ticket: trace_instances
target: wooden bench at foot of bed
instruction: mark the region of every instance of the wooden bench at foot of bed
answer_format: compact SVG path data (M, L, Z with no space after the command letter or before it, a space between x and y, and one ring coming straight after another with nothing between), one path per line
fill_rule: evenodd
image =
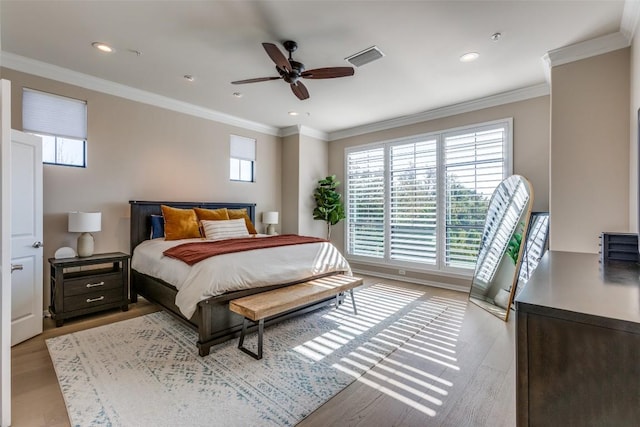
M345 291L350 291L354 314L358 314L352 289L363 284L363 278L344 275L335 275L316 279L301 283L248 296L230 301L229 306L230 310L243 316L244 320L238 348L258 360L262 358L262 351L264 322L266 318L278 315L287 311L331 297L336 295L336 309L342 300ZM249 322L258 323L258 354L254 353L243 346L244 340Z

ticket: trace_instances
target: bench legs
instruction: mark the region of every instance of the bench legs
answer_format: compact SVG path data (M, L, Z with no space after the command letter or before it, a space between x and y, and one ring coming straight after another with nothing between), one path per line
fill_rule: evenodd
M251 356L257 360L261 360L263 353L263 339L264 323L264 319L260 319L257 323L245 317L243 323L242 331L240 336L238 348L245 353ZM258 324L258 352L257 354L251 351L243 346L244 340L249 323Z
M343 292L336 294L336 299L335 308L337 309L344 299L344 292ZM354 292L353 289L349 290L353 308L354 315L358 315L354 296Z
M245 353L258 360L262 359L263 353L263 344L264 322L264 318L256 322L244 317L243 324L239 341L238 348ZM250 350L244 347L244 340L246 335L247 329L250 324L258 324L258 343L257 354ZM354 314L357 315L357 312L353 289L349 289ZM336 308L338 308L344 298L344 292L336 294Z

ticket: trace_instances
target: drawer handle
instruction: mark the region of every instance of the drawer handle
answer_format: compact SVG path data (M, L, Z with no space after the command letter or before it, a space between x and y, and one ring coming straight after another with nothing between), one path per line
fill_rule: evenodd
M91 299L87 299L86 302L89 303L100 301L104 299L106 297L102 296L99 296L101 297Z
M90 288L102 286L106 283L103 280L102 282L96 283L90 284L92 283L86 284L87 289L88 288Z

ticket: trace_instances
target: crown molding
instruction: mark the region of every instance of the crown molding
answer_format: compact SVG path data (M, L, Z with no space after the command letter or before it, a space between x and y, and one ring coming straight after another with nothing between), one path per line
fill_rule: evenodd
M256 122L251 121L160 95L74 71L61 67L2 51L0 55L0 60L3 67L76 86L143 103L189 115L275 136L279 136L280 132L279 128Z
M287 137L293 135L302 135L311 137L319 140L328 141L330 136L325 132L311 128L307 126L301 125L295 125L290 127L282 128L280 132L279 136L283 137Z
M625 0L624 8L620 26L620 31L630 43L633 39L640 19L640 1L634 0Z
M386 130L455 115L511 103L525 100L542 96L549 95L550 91L549 85L545 83L498 94L423 112L412 115L391 119L369 124L333 132L329 134L329 141L332 141L374 132Z
M616 32L611 34L549 51L545 56L549 58L546 61L550 67L561 65L580 60L603 54L630 46L630 40L625 37L622 32Z

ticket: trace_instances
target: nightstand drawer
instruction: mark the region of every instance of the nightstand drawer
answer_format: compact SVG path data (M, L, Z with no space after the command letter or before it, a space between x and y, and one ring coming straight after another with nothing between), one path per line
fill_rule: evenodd
M112 289L92 292L64 298L64 305L65 311L70 311L81 310L99 306L101 305L119 302L123 300L122 292L122 288Z
M119 271L115 273L101 274L82 277L66 280L64 286L64 297L66 298L77 295L84 295L92 292L105 291L111 289L122 289L122 275Z

